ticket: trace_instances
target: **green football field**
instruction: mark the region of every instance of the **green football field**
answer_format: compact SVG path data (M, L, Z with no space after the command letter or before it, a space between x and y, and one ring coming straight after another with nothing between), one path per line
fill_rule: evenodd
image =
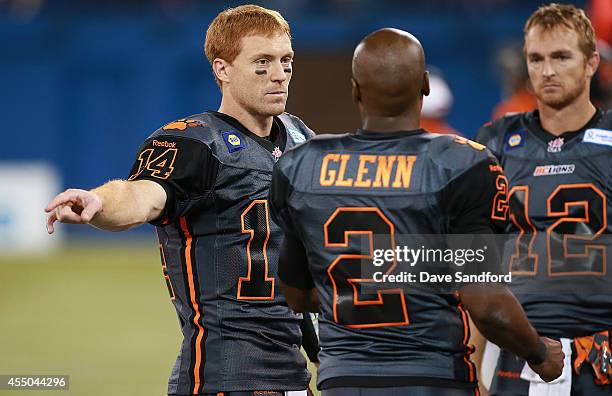
M151 242L112 243L98 244L86 243L74 244L49 255L37 257L0 257L0 375L70 375L70 390L66 392L26 391L26 395L66 394L95 396L100 395L165 395L167 379L181 340L177 316L171 303L163 276L157 247L152 238ZM0 395L18 395L24 392L0 390Z

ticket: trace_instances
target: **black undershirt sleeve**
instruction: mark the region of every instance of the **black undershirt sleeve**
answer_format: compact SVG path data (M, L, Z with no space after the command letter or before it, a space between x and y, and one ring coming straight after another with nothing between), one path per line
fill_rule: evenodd
M497 178L502 175L501 168L493 157L480 162L449 183L442 192L442 203L449 217L449 230L451 234L489 234L499 232L497 223L492 217L493 206L499 191Z
M504 221L500 221L493 218L493 205L497 205L497 201L506 198L505 191L500 185L498 178L504 178L497 161L491 157L482 161L449 183L443 192L442 201L449 217L449 234L459 234L463 236L449 235L449 243L456 249L470 249L474 251L480 250L484 255L484 260L474 262L459 269L468 274L479 274L485 272L491 272L495 274L504 274L502 263L503 239L492 235L503 232Z
M315 363L319 362L318 357L318 353L320 350L319 342L310 313L304 313L302 323L301 321L300 327L302 334L302 346L308 357L311 362Z
M307 257L305 249L298 237L290 211L287 205L287 200L291 192L291 186L288 179L282 172L277 164L274 168L273 173L269 196L270 210L272 218L284 231L285 236L281 245L279 261L278 274L279 278L287 285L302 289L312 289L314 286L308 265Z
M309 268L305 249L301 241L290 234L286 234L281 245L279 261L278 276L282 282L290 286L305 290L309 290L315 287Z

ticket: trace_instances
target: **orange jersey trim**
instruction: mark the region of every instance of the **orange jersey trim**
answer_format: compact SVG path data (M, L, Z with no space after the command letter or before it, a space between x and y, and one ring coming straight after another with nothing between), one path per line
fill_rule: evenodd
M463 358L469 370L469 381L474 383L475 379L475 368L474 363L470 360L469 356L473 351L473 346L468 344L469 339L470 335L469 326L468 316L463 307L461 303L456 306L460 312L462 320L464 333L463 344L467 347L467 351Z
M201 352L201 345L204 333L204 329L200 323L200 311L196 295L193 270L193 264L191 259L192 241L192 236L188 229L187 223L185 218L181 216L180 221L181 228L186 239L185 246L185 259L188 278L190 301L195 313L193 321L196 325L198 329L198 334L196 338L195 349L195 358L196 358L193 372L194 378L194 383L193 394L198 394L200 385L200 368L202 359Z

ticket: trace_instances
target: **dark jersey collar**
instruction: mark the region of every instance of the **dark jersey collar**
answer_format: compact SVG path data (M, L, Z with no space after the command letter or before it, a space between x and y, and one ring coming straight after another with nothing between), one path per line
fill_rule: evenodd
M404 131L380 132L361 129L356 130L356 136L363 138L375 140L382 140L395 139L410 136L418 135L427 132L423 129L420 129Z
M567 142L577 136L585 130L595 125L603 115L604 111L598 108L597 108L594 114L588 122L577 130L564 132L558 136L556 136L545 130L541 125L539 113L537 109L527 114L526 121L528 129L537 137L545 143L547 143L553 139L560 138Z
M273 117L273 122L270 134L268 137L260 137L249 130L235 118L223 113L211 110L209 112L213 115L221 119L235 128L241 133L247 136L272 154L277 146L283 153L285 149L287 136L286 129L282 121L277 116Z

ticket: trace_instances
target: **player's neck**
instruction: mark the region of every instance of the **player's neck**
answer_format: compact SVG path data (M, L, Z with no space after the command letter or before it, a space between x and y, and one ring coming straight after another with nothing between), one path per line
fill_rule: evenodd
M221 104L218 110L221 113L227 114L240 122L243 126L256 135L262 137L266 137L270 135L273 122L273 116L266 116L254 115L250 113L245 109L232 101L222 99Z
M540 123L543 129L555 136L560 136L563 132L580 130L593 116L596 110L595 106L587 99L578 98L577 100L562 109L555 109L540 103L538 106L540 119Z
M362 129L370 131L383 132L405 131L412 130L420 129L420 116L405 115L394 117L375 116L369 115L364 115L362 119Z

